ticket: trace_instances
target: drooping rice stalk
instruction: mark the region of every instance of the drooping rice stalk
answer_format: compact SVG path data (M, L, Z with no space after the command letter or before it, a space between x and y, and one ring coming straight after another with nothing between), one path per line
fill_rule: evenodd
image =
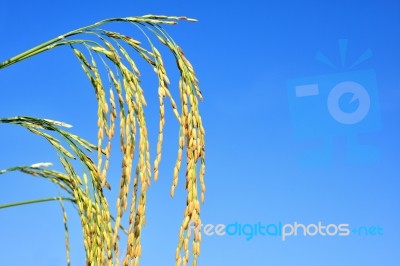
M77 58L94 89L98 105L98 119L97 146L61 128L71 126L58 121L21 116L12 118L0 119L0 123L9 123L22 126L37 135L44 138L54 147L65 173L47 169L48 164L37 164L29 166L19 166L0 171L0 175L12 171L18 171L46 179L55 184L69 195L68 199L76 205L81 219L87 265L138 265L142 249L141 242L142 229L145 222L147 193L152 173L156 181L159 175L165 119L165 97L169 100L174 114L180 126L178 144L178 152L173 174L171 196L173 196L177 185L184 152L186 152L186 176L187 204L179 233L179 238L176 254L176 265L187 265L192 259L192 265L196 265L200 249L201 234L196 229L192 237L189 227L190 223L201 225L199 191L201 189L201 201L204 202L205 145L204 138L205 134L199 110L199 102L202 98L195 73L191 65L180 48L160 25L167 24L176 24L178 20L196 21L185 17L175 17L149 15L141 17L133 17L108 19L67 33L33 48L0 64L0 69L59 46L69 46ZM133 50L153 68L158 79L159 112L160 114L157 151L153 165L150 159L150 147L145 112L146 101L140 79L140 72L131 55ZM116 204L117 210L115 217L110 214L108 199L104 196L103 189L111 189L107 179L111 149L111 141L115 135L117 121L122 155L122 165L119 190ZM180 110L170 90L169 81L161 54L150 37L152 35L171 51L176 60L180 75L179 86ZM114 22L132 23L144 34L150 49L144 47L141 42L129 36L99 28L100 26ZM83 170L80 176L70 161L76 158L81 162ZM121 232L127 234L127 247L121 247L119 241ZM62 202L66 198L58 197L62 206L67 239L68 233L65 210ZM104 67L109 85L105 85L100 67ZM97 164L87 154L97 150ZM125 228L122 224L122 217L128 214L128 224ZM69 261L69 246L67 243L67 261ZM11 205L2 205L0 209ZM192 240L191 249L188 243ZM121 254L123 259L119 261Z

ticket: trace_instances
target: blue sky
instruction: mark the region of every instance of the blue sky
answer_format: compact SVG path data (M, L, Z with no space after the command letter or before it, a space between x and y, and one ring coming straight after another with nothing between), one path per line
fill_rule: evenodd
M352 230L348 236L288 236L284 242L281 236L255 235L248 241L245 235L204 236L199 265L348 266L400 266L399 194L400 116L400 4L396 1L282 1L270 4L260 1L146 1L64 1L56 4L51 1L22 2L5 0L0 4L0 62L40 43L73 29L107 18L150 14L183 15L199 19L198 23L182 23L167 29L195 67L205 100L200 106L206 130L207 167L206 182L207 188L206 201L202 208L203 224L247 227L256 224L268 226L303 224L346 225ZM74 125L73 132L94 141L96 137L96 108L93 91L69 48L59 48L0 71L0 117L23 115L43 117L64 121ZM0 265L65 265L64 235L60 209L57 202L0 210ZM167 126L160 180L151 186L147 211L148 222L144 230L142 266L173 265L179 227L185 205L185 196L182 181L174 200L169 197L173 162L176 152L177 127L171 116ZM48 145L15 126L0 125L0 170L14 165L56 160ZM0 175L0 204L58 194L58 190L41 180L18 174ZM69 208L73 265L84 265L79 224L73 208ZM148 92L150 121L157 121L157 101L150 81ZM309 85L314 89L308 97L297 97L296 92ZM316 59L318 51L331 61L333 67ZM351 67L366 52L371 56L359 64ZM174 65L169 65L171 76L175 76ZM118 173L117 159L111 171ZM351 122L343 123L343 116ZM134 37L137 31L129 31Z

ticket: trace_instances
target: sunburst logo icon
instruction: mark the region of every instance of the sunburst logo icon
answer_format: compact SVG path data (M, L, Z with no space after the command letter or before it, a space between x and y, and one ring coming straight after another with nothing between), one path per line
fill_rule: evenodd
M366 61L372 57L372 51L367 49L353 62L349 64L346 62L348 50L348 40L339 40L339 46L340 66L335 64L321 51L317 52L315 58L330 68L334 73L324 75L291 79L287 81L289 103L293 132L296 139L305 141L318 140L320 147L313 149L306 149L303 153L301 161L308 165L326 165L331 163L333 154L333 137L338 136L347 136L347 145L344 159L351 162L367 162L377 161L380 152L374 147L366 145L361 145L358 138L360 134L376 132L380 130L381 125L376 75L373 69L358 69Z

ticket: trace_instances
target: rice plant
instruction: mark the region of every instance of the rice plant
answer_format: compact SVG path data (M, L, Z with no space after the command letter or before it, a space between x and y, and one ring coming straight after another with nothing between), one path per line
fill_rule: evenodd
M65 229L67 256L67 264L70 265L70 257L67 214L64 207L64 202L70 202L76 206L81 221L87 265L138 265L142 250L141 240L142 232L146 217L146 200L151 178L158 179L162 152L163 134L165 119L165 102L167 98L172 107L174 115L179 124L178 150L174 167L171 193L172 197L178 182L178 177L184 161L186 179L187 203L179 233L179 237L175 256L177 265L196 265L200 251L201 234L196 230L190 233L189 224L200 225L200 200L204 202L205 186L204 182L205 166L205 134L199 110L199 103L202 97L194 70L181 49L164 29L165 25L175 24L179 21L196 21L191 18L153 15L145 16L107 19L62 35L26 51L0 64L1 69L58 47L66 47L73 52L94 89L98 105L97 109L98 119L97 143L94 144L70 132L70 124L53 120L26 116L0 118L0 122L23 127L39 137L44 138L53 147L64 170L63 171L51 170L51 163L36 163L31 165L15 166L0 171L0 176L15 171L46 179L60 188L67 196L48 198L0 205L0 209L26 204L48 201L59 201L64 214L63 219ZM137 54L154 69L158 82L159 114L159 126L157 146L154 162L150 157L150 146L145 114L146 99L140 80L140 73L137 62L132 58L132 52ZM120 183L116 202L110 202L103 191L111 188L108 181L108 171L113 138L118 134L122 158ZM168 77L161 55L154 42L169 48L175 59L180 75L178 88L179 92L179 102L172 95ZM147 47L133 37L102 29L103 24L126 23L138 28L148 42ZM120 234L127 234L126 246L121 246ZM117 213L111 213L109 204L115 204ZM75 159L80 162L83 170L76 169ZM128 224L123 224L123 215L128 217ZM182 158L185 151L186 159Z

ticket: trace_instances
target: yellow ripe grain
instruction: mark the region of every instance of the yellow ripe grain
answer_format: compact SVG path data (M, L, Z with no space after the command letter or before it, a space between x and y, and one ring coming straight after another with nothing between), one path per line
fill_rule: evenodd
M185 251L185 256L183 261L183 265L186 266L189 260L189 255L190 257L189 252L189 251L187 248Z
M189 248L189 241L190 240L186 239L184 241L184 250L188 250Z
M199 214L200 212L200 205L198 200L195 200L194 204L194 208Z

